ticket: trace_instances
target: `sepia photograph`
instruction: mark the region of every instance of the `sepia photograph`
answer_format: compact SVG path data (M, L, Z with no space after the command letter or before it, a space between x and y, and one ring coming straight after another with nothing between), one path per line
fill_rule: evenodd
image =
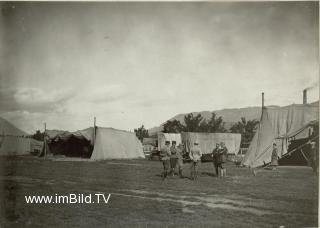
M200 1L188 2L152 1L52 2L0 2L0 227L227 227L267 227L274 228L319 227L319 1Z

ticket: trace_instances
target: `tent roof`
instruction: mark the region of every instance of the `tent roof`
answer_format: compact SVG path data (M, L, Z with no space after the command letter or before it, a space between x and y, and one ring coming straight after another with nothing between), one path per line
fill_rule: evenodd
M75 131L76 132L71 132L60 130L46 130L46 135L51 139L56 139L63 140L63 141L67 140L71 137L75 137L79 139L85 139L89 141L92 141L93 137L93 129L92 127L81 130Z
M29 135L29 134L21 130L16 127L11 123L3 118L0 117L0 135L4 135L21 136L25 136Z

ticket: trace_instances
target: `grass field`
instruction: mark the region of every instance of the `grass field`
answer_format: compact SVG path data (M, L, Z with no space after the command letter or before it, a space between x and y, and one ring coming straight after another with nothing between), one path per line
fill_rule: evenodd
M171 177L165 181L161 181L162 164L156 161L136 160L117 160L97 162L77 161L54 161L32 157L20 157L16 158L0 157L0 206L1 220L0 227L35 227L39 226L50 227L99 227L103 226L148 227L180 226L203 227L277 227L281 226L290 227L317 226L318 204L318 179L309 167L280 167L276 171L263 170L258 172L255 177L249 169L236 167L232 164L226 164L228 177L221 179L214 176L213 168L211 163L202 163L200 169L200 177L196 182L189 179L189 164L185 164L184 171L185 178ZM108 204L26 204L24 196L29 195L67 195L71 193L100 193L111 194Z

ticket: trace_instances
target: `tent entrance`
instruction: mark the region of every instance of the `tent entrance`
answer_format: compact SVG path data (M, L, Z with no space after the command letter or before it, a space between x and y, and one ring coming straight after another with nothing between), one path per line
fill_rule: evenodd
M302 139L292 140L288 148L289 153L286 154L286 155L279 159L279 165L290 166L309 166L308 161L301 152L301 149L306 152L307 152L308 156L310 155L310 150L307 145L304 146L300 149L298 148L302 145L307 143L309 139L307 138ZM292 153L289 151L293 151Z
M93 150L93 146L91 145L90 141L82 137L80 138L72 135L67 139L61 140L63 139L54 140L49 144L49 148L50 152L54 155L64 155L70 157L75 157L90 158L92 154Z

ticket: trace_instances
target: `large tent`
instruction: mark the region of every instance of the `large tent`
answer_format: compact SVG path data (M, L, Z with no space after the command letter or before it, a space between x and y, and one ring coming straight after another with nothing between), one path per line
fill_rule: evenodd
M38 152L41 150L43 143L34 139L18 136L1 136L0 139L0 155L27 155L33 152Z
M171 146L172 144L172 142L176 142L176 145L178 145L182 142L181 138L181 134L179 133L164 133L160 132L159 134L158 132L158 150L160 151L163 146L164 146L166 141L169 141L170 143Z
M42 142L36 140L29 137L25 137L29 134L19 129L12 124L8 121L0 117L0 155L27 155L33 152L40 151L42 147Z
M294 137L296 139L304 138L308 137L311 133L308 126L313 121L319 119L319 103L317 102L312 104L305 104L301 105L297 104L283 107L263 107L261 118L257 131L241 164L253 168L258 167L268 163L271 161L272 146L273 142L277 144L278 152L278 156L281 157L286 154L288 149L289 139Z
M181 132L182 141L185 145L186 151L189 152L196 141L198 142L200 147L203 154L210 154L216 146L216 143L219 143L224 142L228 150L228 153L237 154L240 148L241 138L241 134L229 133L201 133L187 132L183 132L182 134Z
M67 156L78 156L91 158L92 160L115 159L121 159L144 158L144 154L142 149L142 145L134 133L110 128L96 127L95 131L94 133L94 128L89 128L75 132L59 131L47 131L48 143L47 149L54 154L63 154Z

